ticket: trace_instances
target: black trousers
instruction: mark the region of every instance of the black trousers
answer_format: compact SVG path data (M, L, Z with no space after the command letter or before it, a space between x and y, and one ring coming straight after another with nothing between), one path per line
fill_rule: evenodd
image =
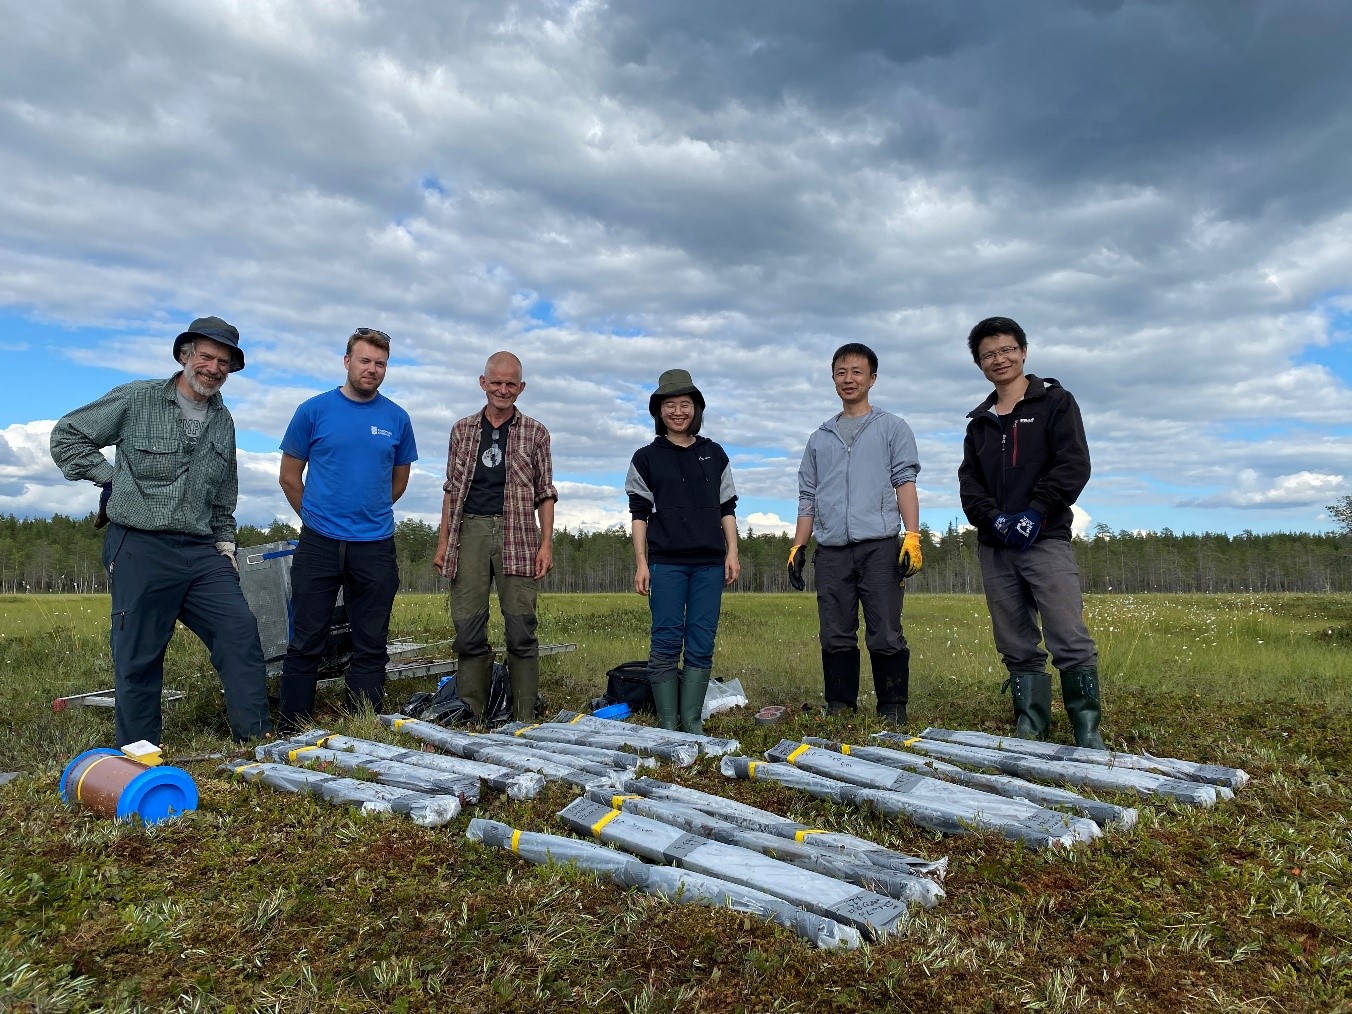
M352 654L346 678L349 707L359 707L364 701L378 711L382 704L388 659L388 631L393 600L400 583L393 538L371 542L347 542L329 538L303 527L291 570L292 611L291 636L283 665L280 689L280 725L287 731L309 721L314 706L317 682L339 589L343 592L352 638Z
M111 590L110 648L115 672L115 734L118 747L141 740L161 744L163 668L166 649L178 620L202 639L220 676L230 728L235 739L242 741L271 732L264 661L257 624L244 598L237 574L230 561L215 549L213 536L138 530L113 523L108 526L102 554Z

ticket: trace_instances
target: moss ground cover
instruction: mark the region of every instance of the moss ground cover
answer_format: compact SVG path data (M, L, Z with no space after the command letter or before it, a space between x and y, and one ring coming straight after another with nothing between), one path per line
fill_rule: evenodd
M1352 645L1345 635L1352 607L1349 596L1091 596L1086 607L1101 648L1110 746L1244 766L1255 781L1211 812L1152 802L1138 825L1072 855L1037 854L990 835L947 839L904 823L826 804L768 784L726 781L710 761L662 776L927 856L949 855L948 897L936 910L916 912L908 933L856 952L824 955L760 920L629 895L569 868L538 869L463 840L466 819L476 813L534 830L561 832L552 816L574 793L557 785L529 803L490 798L445 829L426 830L220 779L205 754L227 753L218 687L199 643L180 633L169 650L168 684L187 693L165 727L170 758L195 773L203 799L198 813L155 828L115 824L58 802L56 776L73 754L108 741L111 714L93 709L52 714L53 696L110 686L105 598L32 596L0 600L0 770L23 773L0 790L0 1010L63 1011L599 1010L604 1011L1030 1010L1315 1011L1352 1010ZM739 595L726 598L716 668L743 681L753 708L712 720L711 731L736 737L755 755L783 737L819 734L861 741L880 726L865 712L844 721L821 718L814 604L809 596ZM913 652L912 723L1003 731L1008 709L980 597L913 595L905 613ZM541 639L580 645L545 662L544 685L553 705L578 708L603 689L605 668L646 653L647 616L637 596L546 596L541 613ZM434 595L400 598L393 629L418 638L448 637L445 600ZM349 734L391 739L373 720L327 713L324 723ZM767 702L791 705L791 718L776 727L756 727L750 713ZM427 684L392 684L392 704Z

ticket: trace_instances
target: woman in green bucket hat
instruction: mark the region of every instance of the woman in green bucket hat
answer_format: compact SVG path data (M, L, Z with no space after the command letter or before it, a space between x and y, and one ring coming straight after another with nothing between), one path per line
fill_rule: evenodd
M728 456L719 444L699 435L706 401L686 370L674 369L663 373L649 403L657 438L634 453L626 480L636 560L635 591L649 598L652 621L648 674L661 727L702 734L702 709L711 671L723 587L736 581L740 573L735 512L737 497Z

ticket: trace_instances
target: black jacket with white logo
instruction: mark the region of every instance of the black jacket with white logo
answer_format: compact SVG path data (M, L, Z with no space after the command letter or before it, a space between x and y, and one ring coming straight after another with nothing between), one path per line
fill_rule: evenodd
M728 456L717 442L698 436L690 447L681 447L660 436L634 454L625 483L632 518L647 521L648 562L696 565L722 565L727 547L720 518L734 514L737 498Z
M991 411L996 399L995 391L969 414L962 461L958 472L962 507L970 523L977 528L980 542L992 545L1004 544L990 527L1000 513L1013 514L1030 508L1042 514L1045 523L1039 538L1071 539L1072 507L1090 478L1091 464L1081 414L1074 397L1050 377L1045 380L1030 374L1024 397L1008 415L998 417Z

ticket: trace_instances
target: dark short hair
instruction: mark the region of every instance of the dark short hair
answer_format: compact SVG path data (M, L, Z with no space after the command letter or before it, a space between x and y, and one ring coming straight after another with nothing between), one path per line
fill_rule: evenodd
M661 405L675 397L690 397L694 408L692 423L689 431L692 436L698 435L702 427L704 410L701 400L693 395L679 394L663 398L657 404L652 414L654 420L655 432L658 436L667 436L668 428L661 417Z
M860 356L867 359L870 369L870 375L876 375L878 370L878 357L872 349L862 343L852 342L841 346L835 352L832 358L831 365L833 373L836 364L841 358L849 356Z
M974 326L970 332L967 341L974 362L980 365L979 346L987 338L1002 335L1007 335L1013 338L1021 349L1027 349L1027 339L1024 331L1017 322L1007 317L996 316L984 319Z

